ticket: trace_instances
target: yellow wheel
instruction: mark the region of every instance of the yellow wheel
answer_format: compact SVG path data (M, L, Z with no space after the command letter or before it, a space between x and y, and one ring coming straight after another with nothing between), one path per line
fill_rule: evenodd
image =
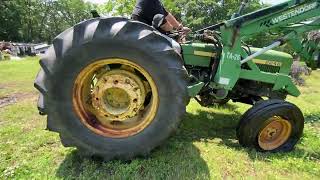
M103 59L88 66L82 70L75 81L73 93L73 102L74 108L80 119L89 129L96 133L107 137L118 138L122 138L132 136L144 130L153 120L157 111L159 102L158 90L154 81L148 72L138 65L125 59Z
M237 136L241 145L245 147L252 147L259 151L266 152L285 152L293 150L293 149L298 142L302 136L304 125L304 119L303 115L298 107L288 102L281 100L268 100L266 101L262 101L258 103L251 108L244 114L239 123L237 130Z
M258 139L259 145L263 150L274 150L278 148L286 142L289 138L292 132L292 126L289 121L277 116L271 118L267 121L270 121L262 130L259 135Z

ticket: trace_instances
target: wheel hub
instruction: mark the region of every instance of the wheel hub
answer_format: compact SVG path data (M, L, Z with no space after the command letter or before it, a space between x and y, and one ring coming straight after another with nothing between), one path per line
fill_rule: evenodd
M93 90L92 99L92 105L97 112L100 117L99 119L103 121L124 121L137 115L139 111L143 106L145 99L146 95L146 91L143 83L141 79L136 75L131 72L124 70L113 70L108 72L101 76L95 86Z
M89 129L96 134L111 138L123 138L132 136L139 133L149 126L153 121L156 115L159 105L159 96L156 84L150 74L140 65L125 59L111 58L97 61L85 67L78 75L74 83L73 94L73 107L81 122Z
M273 150L279 147L285 143L289 138L291 134L292 130L292 126L289 121L286 120L280 117L275 116L277 117L274 117L270 118L270 123L266 125L264 129L260 132L258 140L259 140L259 145L262 149L267 150Z
M267 136L269 140L270 138L270 140L275 137L277 136L277 132L279 132L279 130L275 128L268 128L267 131Z

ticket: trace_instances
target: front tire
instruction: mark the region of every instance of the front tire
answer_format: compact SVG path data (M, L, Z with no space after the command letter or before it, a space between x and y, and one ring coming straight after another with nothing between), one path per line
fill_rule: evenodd
M240 144L245 147L255 148L256 150L266 152L285 152L293 150L294 146L295 146L302 136L304 127L304 118L302 113L298 107L288 102L281 100L268 100L259 102L246 112L241 119L237 128L237 136Z
M35 82L35 87L41 92L38 105L40 111L48 116L48 129L59 133L63 144L68 147L76 147L87 156L98 156L108 160L117 158L127 160L140 155L145 156L153 149L158 146L174 132L186 110L185 104L187 100L187 74L180 56L174 49L168 40L152 28L142 23L128 20L124 18L98 18L83 22L64 32L55 39L52 46L40 62L42 68Z

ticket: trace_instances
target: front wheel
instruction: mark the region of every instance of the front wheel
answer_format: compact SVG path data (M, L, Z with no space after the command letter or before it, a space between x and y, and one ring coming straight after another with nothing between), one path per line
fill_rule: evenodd
M291 151L300 139L302 135L304 126L304 119L303 115L298 107L288 102L281 100L269 100L259 102L246 112L240 121L237 130L237 136L239 140L239 143L245 147L252 147L260 151L278 152L281 151Z

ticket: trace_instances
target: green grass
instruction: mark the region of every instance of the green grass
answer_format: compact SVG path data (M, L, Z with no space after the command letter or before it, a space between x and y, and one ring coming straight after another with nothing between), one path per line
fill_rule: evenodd
M314 72L312 76L308 78L306 87L301 88L303 94L298 98L289 98L290 101L298 105L303 111L306 118L306 126L303 138L294 151L289 153L268 154L260 153L250 149L242 148L238 143L235 136L235 128L240 117L250 106L232 103L222 108L203 108L193 101L188 107L188 112L177 133L164 144L158 148L147 159L136 159L127 163L119 161L103 162L80 158L76 150L72 148L65 148L61 145L57 134L46 131L46 124L45 117L39 116L36 107L37 96L33 86L33 81L39 68L38 61L35 57L24 61L0 62L0 98L16 96L17 102L0 109L0 179L140 179L215 179L219 178L234 179L320 179L320 92L320 71Z

